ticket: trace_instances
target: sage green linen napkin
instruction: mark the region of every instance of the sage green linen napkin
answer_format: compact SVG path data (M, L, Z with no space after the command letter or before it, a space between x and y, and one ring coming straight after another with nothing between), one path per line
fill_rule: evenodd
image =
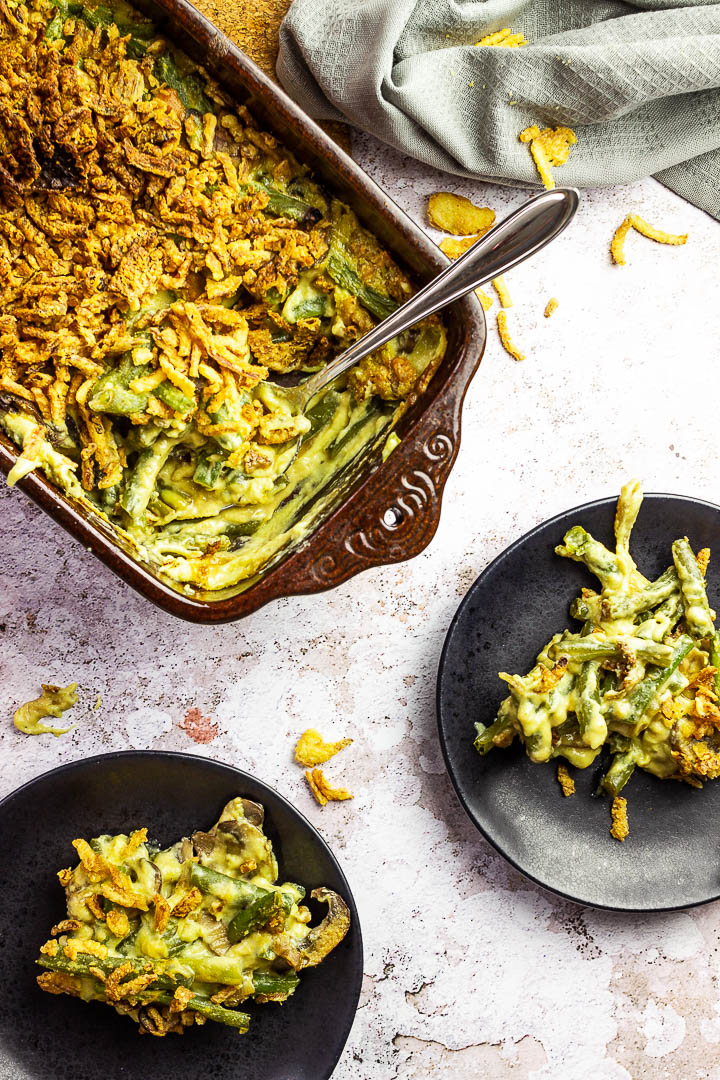
M556 173L557 183L586 187L627 183L651 175L720 219L720 5L697 0L635 0L634 4L612 0L295 0L281 27L277 75L292 97L315 118L346 121L435 168L499 183L535 186L540 182L527 146L518 141L518 133L530 124L571 126L579 137L568 162ZM506 27L522 32L530 44L519 48L474 46L481 37Z

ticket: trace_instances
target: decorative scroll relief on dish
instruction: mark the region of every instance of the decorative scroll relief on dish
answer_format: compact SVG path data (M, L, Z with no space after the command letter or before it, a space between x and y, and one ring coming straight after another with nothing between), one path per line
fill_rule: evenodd
M426 468L414 468L400 476L400 490L391 499L379 521L371 526L350 531L341 540L342 548L338 553L321 556L312 566L313 575L321 584L330 585L352 573L352 559L367 561L368 565L380 563L391 557L416 554L429 542L437 523L441 491L448 474L456 449L452 436L446 432L434 432L420 449L425 459ZM416 534L414 543L407 543Z

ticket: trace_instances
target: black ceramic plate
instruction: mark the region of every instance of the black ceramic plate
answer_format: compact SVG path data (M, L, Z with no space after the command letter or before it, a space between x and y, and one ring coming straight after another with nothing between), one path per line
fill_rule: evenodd
M591 797L601 772L596 764L585 770L571 770L578 788L574 797L564 799L556 779L556 763L532 764L518 745L481 756L473 749L474 722L491 723L506 692L498 671L526 673L552 634L572 624L567 607L583 586L596 587L598 582L581 566L554 554L554 547L573 524L581 524L606 544L612 544L616 499L606 499L568 511L540 525L503 552L476 580L458 609L447 636L439 668L437 700L440 737L448 769L463 806L485 837L516 867L539 884L570 899L593 906L629 911L656 911L696 905L720 897L720 851L716 838L720 815L720 781L708 783L701 791L637 771L622 794L627 797L631 834L623 845L609 836L609 800ZM696 550L709 545L720 557L720 507L676 495L647 495L631 538L631 550L640 570L652 579L670 564L672 540L687 535ZM720 603L720 568L710 563L708 594L715 610Z
M25 785L0 803L0 834L4 846L0 874L0 968L4 990L0 1018L0 1076L15 1080L137 1080L199 1080L325 1080L330 1077L344 1047L356 1010L362 977L362 942L357 912L346 879L326 844L306 819L275 791L247 774L226 765L193 756L160 752L130 752L104 755L58 768ZM55 872L77 861L71 839L125 831L148 824L152 838L165 845L197 829L210 827L226 802L239 794L265 806L265 828L278 856L281 880L297 881L309 890L323 884L339 892L350 905L352 924L348 936L323 964L304 973L295 995L284 1005L249 1006L252 1017L250 1032L244 1036L214 1023L161 1039L139 1035L135 1024L108 1007L45 994L35 985L37 951L54 923L64 916L64 896Z

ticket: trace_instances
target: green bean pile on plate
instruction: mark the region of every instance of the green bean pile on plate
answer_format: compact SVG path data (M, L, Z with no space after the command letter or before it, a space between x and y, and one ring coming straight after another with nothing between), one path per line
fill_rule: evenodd
M153 847L144 828L129 834L73 841L81 863L58 874L67 896L67 918L52 929L50 939L41 947L38 964L46 969L36 980L45 991L106 1003L135 1020L142 1030L159 1037L211 1019L246 1033L251 1017L237 1006L248 1000L284 1002L298 988L300 971L318 964L344 939L351 921L345 900L327 888L315 889L311 896L328 906L328 914L318 926L310 927L311 913L303 903L305 889L294 883L276 884L279 869L270 842L263 832L264 809L258 804L238 797L227 804L217 824L208 832L197 832L165 850Z
M705 578L710 552L706 549L695 555L687 538L679 538L672 544L672 564L653 582L639 571L629 551L630 535L642 502L641 485L635 480L624 487L617 504L614 552L592 537L580 524L570 529L555 553L584 564L600 581L600 591L584 589L570 607L570 614L583 625L578 632L568 630L555 634L538 656L536 665L526 676L499 673L510 689L492 725L477 724L476 749L483 755L495 747L506 747L519 737L531 761L542 762L558 757L581 769L590 766L606 745L613 755L599 788L616 799L638 766L662 779L679 779L699 788L704 780L720 777L720 639L706 595Z

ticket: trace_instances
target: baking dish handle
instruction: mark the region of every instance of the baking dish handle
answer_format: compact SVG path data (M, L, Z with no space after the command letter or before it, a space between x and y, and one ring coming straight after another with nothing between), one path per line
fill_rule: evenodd
M345 506L341 515L333 515L314 536L312 545L307 546L304 553L297 552L293 560L294 593L335 587L360 571L377 565L408 560L421 552L431 541L438 527L443 489L459 449L462 396L451 388L443 403L444 408L431 410L421 418L409 434L407 444L401 442L370 480L373 485L372 499L368 500L362 486Z

